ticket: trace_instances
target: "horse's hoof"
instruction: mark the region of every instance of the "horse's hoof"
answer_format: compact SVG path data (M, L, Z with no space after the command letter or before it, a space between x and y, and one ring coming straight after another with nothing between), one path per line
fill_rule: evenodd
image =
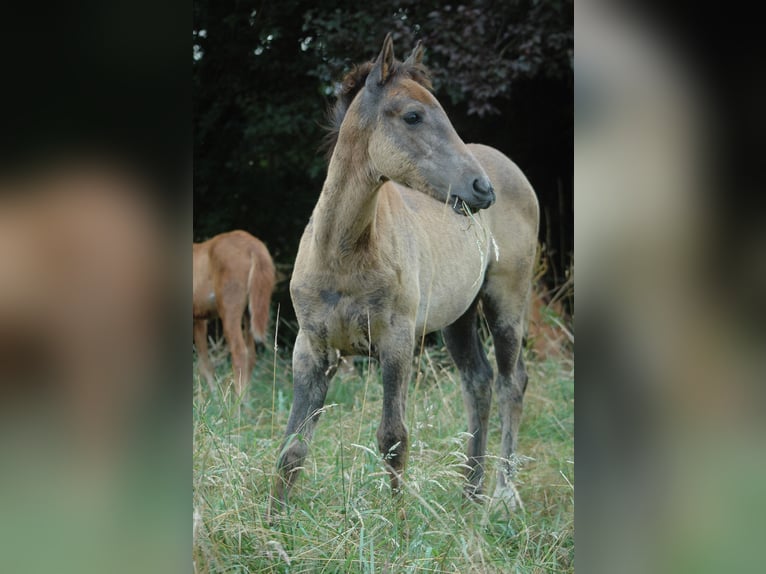
M268 526L272 528L278 526L281 521L282 517L281 513L273 511L272 509L268 509L265 517L265 521Z
M483 485L466 482L463 488L463 497L472 502L481 503L485 501L487 497L483 493Z
M518 510L523 511L524 507L518 492L512 483L507 484L496 488L491 500L493 506L500 506L508 509L509 511L514 512Z
M277 526L280 522L284 513L286 504L282 501L271 496L269 502L265 516L265 522L271 527Z

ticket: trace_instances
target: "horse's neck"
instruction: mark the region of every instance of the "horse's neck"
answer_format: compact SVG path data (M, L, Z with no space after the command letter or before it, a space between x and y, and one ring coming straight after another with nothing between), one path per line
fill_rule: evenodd
M328 168L328 175L313 215L314 238L328 256L336 260L341 257L372 248L374 243L378 192L382 183L375 181L371 174L366 156L366 146L356 146L336 147Z

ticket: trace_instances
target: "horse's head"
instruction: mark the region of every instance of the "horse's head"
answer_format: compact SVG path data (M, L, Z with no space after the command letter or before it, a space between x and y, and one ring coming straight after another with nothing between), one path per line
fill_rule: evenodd
M353 104L361 128L370 130L367 149L374 178L382 181L389 179L421 191L451 205L459 213L466 213L465 206L472 211L487 208L495 201L495 193L486 173L456 132L441 105L430 91L425 68L421 65L423 50L419 42L405 62L395 60L390 33L384 41L382 49L375 62L367 67L367 76Z

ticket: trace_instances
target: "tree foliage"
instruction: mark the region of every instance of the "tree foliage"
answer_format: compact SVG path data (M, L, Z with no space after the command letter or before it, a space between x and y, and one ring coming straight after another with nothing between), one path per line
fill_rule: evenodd
M371 56L375 46L371 39L382 37L388 31L392 29L397 46L413 46L417 39L422 39L428 51L428 62L433 68L436 91L449 96L453 104L467 102L467 114L482 116L501 113L493 100L509 97L514 82L540 77L565 78L572 74L573 58L572 2L547 0L508 1L480 0L453 5L442 2L415 0L396 0L389 3L376 4L360 12L357 3L331 11L318 7L304 13L304 31L312 40L319 39L312 44L323 60L315 74L325 83L331 83L352 61L349 57Z

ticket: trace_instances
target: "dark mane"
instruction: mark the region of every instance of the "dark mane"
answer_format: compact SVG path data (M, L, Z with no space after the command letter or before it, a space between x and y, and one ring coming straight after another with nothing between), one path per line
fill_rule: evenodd
M335 104L328 108L326 129L328 130L321 147L325 150L326 157L328 161L332 155L338 136L340 128L349 106L364 85L368 75L374 66L374 62L368 62L354 66L344 77L336 96L337 98ZM396 60L393 69L392 76L402 75L417 82L430 91L432 86L429 70L422 64L409 64Z

